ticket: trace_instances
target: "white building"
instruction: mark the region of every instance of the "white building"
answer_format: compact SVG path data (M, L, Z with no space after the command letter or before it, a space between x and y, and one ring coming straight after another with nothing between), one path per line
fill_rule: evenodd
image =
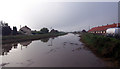
M19 32L25 35L31 35L31 29L29 27L25 26L21 28L20 28Z

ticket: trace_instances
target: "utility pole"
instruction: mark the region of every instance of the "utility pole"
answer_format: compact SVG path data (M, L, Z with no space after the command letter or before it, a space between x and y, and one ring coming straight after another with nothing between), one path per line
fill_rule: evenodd
M20 28L21 30L21 26L20 24Z
M52 27L49 28L52 30Z

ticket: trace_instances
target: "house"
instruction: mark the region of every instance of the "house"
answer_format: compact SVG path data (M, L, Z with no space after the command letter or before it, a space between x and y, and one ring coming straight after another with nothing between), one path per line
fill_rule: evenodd
M105 34L107 29L110 28L120 27L120 23L116 23L112 24L108 25L108 24L104 26L103 26L94 27L87 32L91 33L102 34Z
M19 32L22 34L27 35L31 35L31 29L29 27L25 26L21 28L20 28Z

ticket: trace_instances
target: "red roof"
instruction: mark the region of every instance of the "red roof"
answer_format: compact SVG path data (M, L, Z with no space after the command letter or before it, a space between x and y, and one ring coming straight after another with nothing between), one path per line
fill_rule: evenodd
M120 23L118 23L114 23L114 24L102 26L95 27L89 30L88 32L97 31L104 31L108 29L108 28L112 28L117 27L117 24L118 24L119 28L120 27Z

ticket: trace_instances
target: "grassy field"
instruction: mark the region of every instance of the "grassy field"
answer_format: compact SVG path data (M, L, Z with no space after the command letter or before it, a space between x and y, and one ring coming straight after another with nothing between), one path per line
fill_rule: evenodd
M87 46L92 50L95 52L97 52L95 53L100 55L98 56L100 56L107 59L107 58L112 61L116 63L114 64L118 66L120 63L120 40L118 39L107 37L100 35L85 33L81 35L81 41L85 43L86 45Z
M59 36L67 34L68 33L47 33L49 34L45 34L33 35L23 35L9 36L3 36L2 39L2 44L11 43L24 41L33 40L39 40L40 39L54 37Z

